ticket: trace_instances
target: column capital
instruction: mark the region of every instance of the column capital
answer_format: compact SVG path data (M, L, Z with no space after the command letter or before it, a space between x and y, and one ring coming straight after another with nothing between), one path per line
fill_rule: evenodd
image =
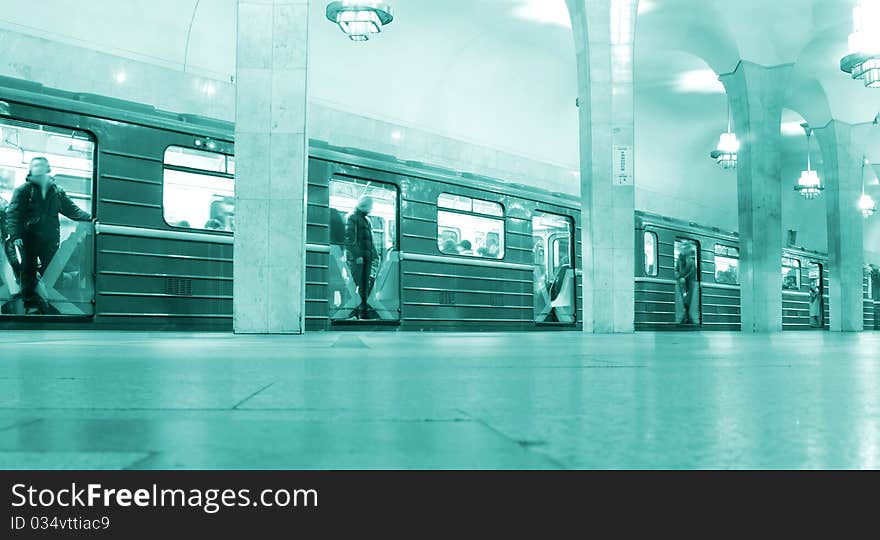
M730 73L719 74L718 78L729 77L735 75L744 71L749 68L758 68L766 70L773 70L789 68L793 68L795 64L793 63L787 63L768 66L741 59ZM742 71L741 68L745 68Z

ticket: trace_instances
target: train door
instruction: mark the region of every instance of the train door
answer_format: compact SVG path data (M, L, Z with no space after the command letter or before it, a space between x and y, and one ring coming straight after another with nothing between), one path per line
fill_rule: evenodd
M332 178L329 184L329 208L330 252L328 272L329 316L333 322L349 321L372 322L396 322L400 320L400 256L398 238L398 195L396 187L390 184L347 178Z
M809 292L809 308L810 326L813 328L824 328L824 297L823 268L822 264L815 262L808 262Z
M576 285L573 258L573 226L570 218L546 213L533 216L532 223L534 266L534 321L538 323L559 323L570 324L576 321Z
M94 228L90 219L93 209L92 198L95 144L91 136L85 132L5 119L0 121L0 211L5 211L2 235L16 235L22 242L0 241L0 306L3 316L26 316L85 317L94 315L95 283ZM33 204L33 196L13 201L14 191L27 183L31 165L47 174L51 185L47 188L61 203L57 222L50 216L35 216L28 210Z
M675 315L676 323L680 325L700 325L702 321L701 296L701 286L700 244L696 240L685 238L676 238L674 245L675 295Z

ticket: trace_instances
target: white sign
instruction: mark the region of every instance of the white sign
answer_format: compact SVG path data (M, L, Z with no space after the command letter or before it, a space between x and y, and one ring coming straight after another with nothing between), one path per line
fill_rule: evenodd
M633 146L625 146L613 145L613 176L612 180L614 185L621 186L629 186L633 185L634 179Z

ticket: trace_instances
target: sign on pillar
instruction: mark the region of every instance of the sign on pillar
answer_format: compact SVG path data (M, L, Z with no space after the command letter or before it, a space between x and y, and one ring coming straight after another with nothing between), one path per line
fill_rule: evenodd
M632 186L634 181L633 147L629 146L613 145L614 154L613 159L613 185L620 186Z

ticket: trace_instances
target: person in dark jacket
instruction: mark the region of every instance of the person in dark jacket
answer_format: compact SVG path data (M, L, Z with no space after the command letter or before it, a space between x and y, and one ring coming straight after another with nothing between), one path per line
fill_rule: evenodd
M31 160L27 181L14 191L11 202L7 210L7 227L10 241L18 248L22 256L21 281L22 294L26 304L36 305L43 314L49 312L48 302L37 294L38 272L42 275L48 267L60 244L60 230L59 213L75 221L91 221L91 215L77 207L64 190L56 185L52 176L49 161L44 157L36 157Z
M373 207L373 198L364 195L359 201L355 210L348 216L345 234L345 241L348 262L353 274L353 278L361 299L361 303L355 313L358 318L366 319L368 315L368 305L367 300L369 296L371 285L371 272L373 261L378 257L373 241L372 227L368 217Z
M699 295L697 280L696 250L690 246L685 246L679 253L675 263L674 270L676 281L676 324L699 324L698 304L699 300L695 298Z

